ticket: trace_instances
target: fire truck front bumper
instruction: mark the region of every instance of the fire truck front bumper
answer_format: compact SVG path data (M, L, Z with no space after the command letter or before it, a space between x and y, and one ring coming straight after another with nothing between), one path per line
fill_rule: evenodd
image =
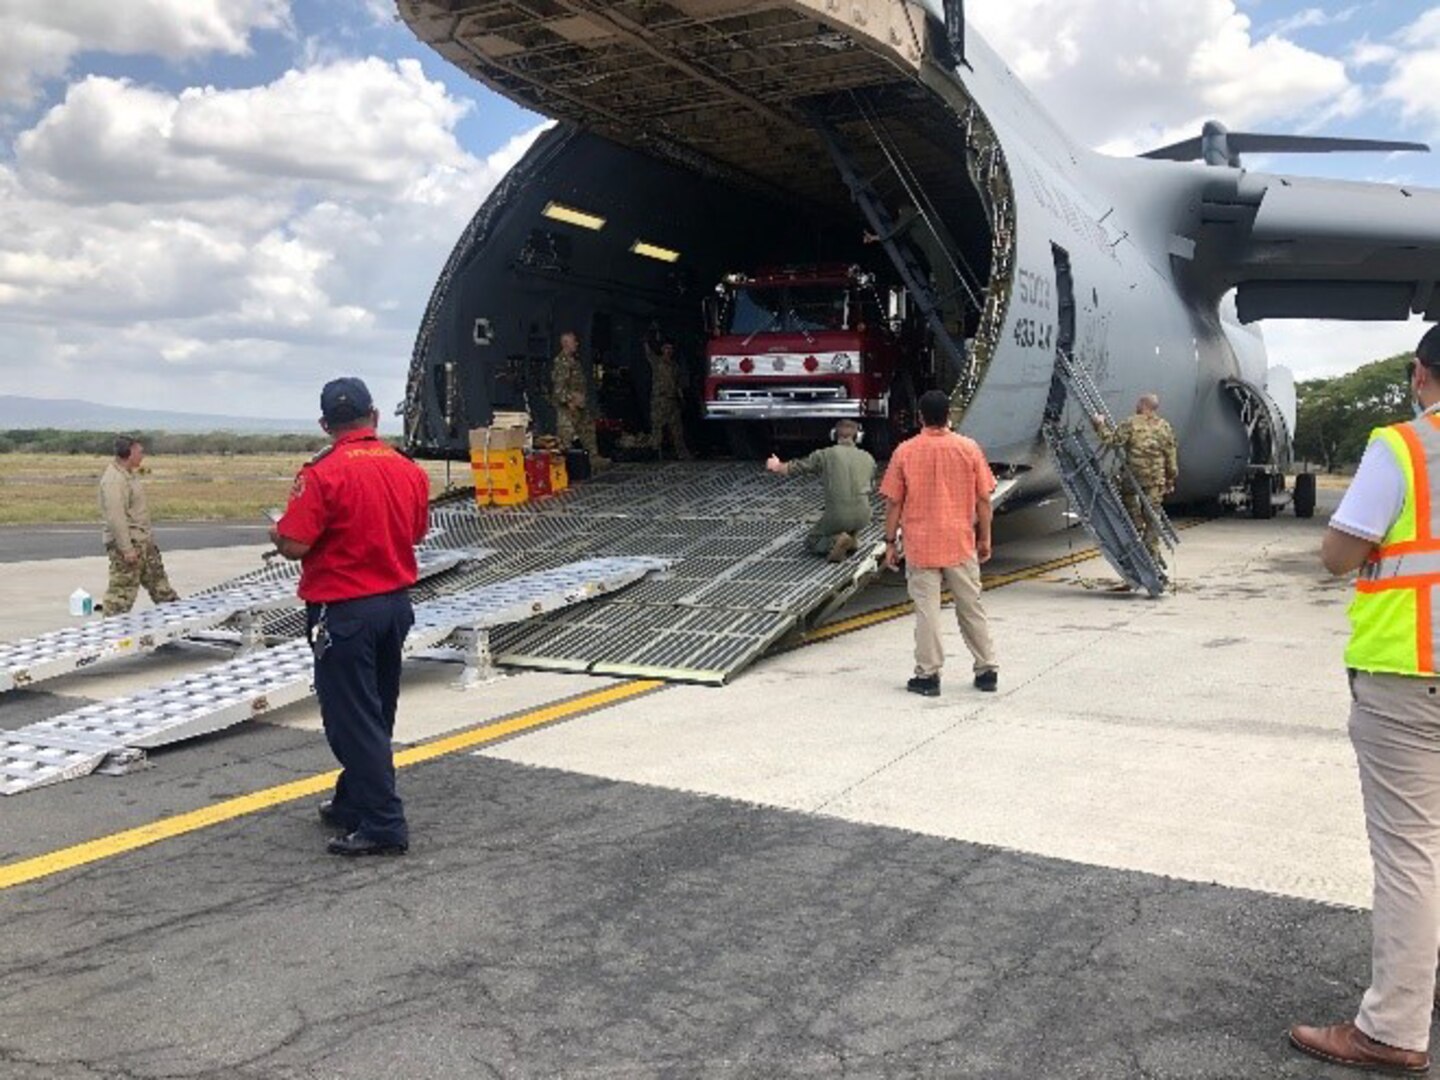
M759 420L808 419L813 418L831 420L883 417L888 413L885 399L867 399L847 397L841 389L774 386L754 389L725 388L718 391L715 399L705 402L705 419L728 420L742 419Z

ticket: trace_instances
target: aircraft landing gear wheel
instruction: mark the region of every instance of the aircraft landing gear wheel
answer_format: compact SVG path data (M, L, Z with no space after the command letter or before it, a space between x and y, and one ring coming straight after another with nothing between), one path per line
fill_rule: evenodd
M1293 501L1294 512L1297 518L1308 519L1314 516L1316 504L1316 475L1312 473L1302 473L1296 475L1294 482Z
M1249 485L1251 509L1251 517L1255 519L1267 520L1275 517L1275 509L1272 497L1273 482L1270 474L1258 473L1250 478Z

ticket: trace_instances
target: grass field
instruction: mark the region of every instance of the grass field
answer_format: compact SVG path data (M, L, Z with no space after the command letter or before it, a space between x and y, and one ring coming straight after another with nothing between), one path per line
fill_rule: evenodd
M261 521L266 508L283 507L295 473L307 458L304 454L158 456L145 458L142 477L151 514L154 521ZM16 453L0 455L0 525L99 522L97 484L107 460L73 455ZM444 491L446 463L424 462L432 481L432 495ZM471 479L465 463L453 463L450 476L457 485L468 485Z
M267 508L283 506L295 473L308 457L304 455L259 454L251 455L162 455L145 458L143 481L154 521L257 521ZM97 484L106 460L76 455L15 453L0 455L0 525L16 525L87 522L98 523ZM446 462L422 462L431 476L433 496L445 491ZM450 463L451 479L456 486L467 486L472 482L466 463ZM1319 476L1320 487L1342 489L1349 484L1349 476Z

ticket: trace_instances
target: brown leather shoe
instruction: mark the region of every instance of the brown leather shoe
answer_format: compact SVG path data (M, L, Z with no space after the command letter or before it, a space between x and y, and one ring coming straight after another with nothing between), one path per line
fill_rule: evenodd
M1357 1028L1354 1023L1347 1022L1323 1027L1296 1025L1289 1030L1289 1040L1295 1048L1312 1057L1331 1063L1369 1071L1411 1075L1428 1073L1430 1064L1428 1052L1399 1049L1376 1041Z

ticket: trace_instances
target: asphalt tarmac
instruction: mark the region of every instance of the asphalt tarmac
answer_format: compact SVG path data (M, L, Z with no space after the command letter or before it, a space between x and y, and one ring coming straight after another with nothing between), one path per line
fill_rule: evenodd
M440 749L400 773L415 844L405 858L345 861L326 856L312 797L284 793L333 767L310 704L151 756L152 767L125 777L94 776L0 801L0 1076L21 1078L762 1077L1187 1078L1342 1077L1286 1047L1287 1025L1349 1018L1368 977L1368 872L1338 666L1346 589L1313 568L1321 520L1200 523L1182 534L1177 593L1157 601L1113 593L1100 562L1044 572L986 594L1002 659L1001 694L977 695L956 662L938 700L903 693L912 624L902 617L766 660L726 688L668 687L600 703L601 680L527 673L464 695L450 689L444 665L411 665L401 703L400 743ZM9 728L214 661L189 649L86 672L0 699L0 727ZM1075 553L1085 538L1060 532L1017 541L997 559L996 573ZM31 615L79 570L59 565L0 572L0 587L36 594ZM241 556L197 552L177 559L174 576L198 580ZM901 591L889 580L860 607L884 609Z
M55 525L51 526L0 526L0 563L78 558L104 552L99 525ZM154 530L156 541L163 553L174 550L198 550L265 543L269 526L262 523L251 524L196 522L157 525Z

